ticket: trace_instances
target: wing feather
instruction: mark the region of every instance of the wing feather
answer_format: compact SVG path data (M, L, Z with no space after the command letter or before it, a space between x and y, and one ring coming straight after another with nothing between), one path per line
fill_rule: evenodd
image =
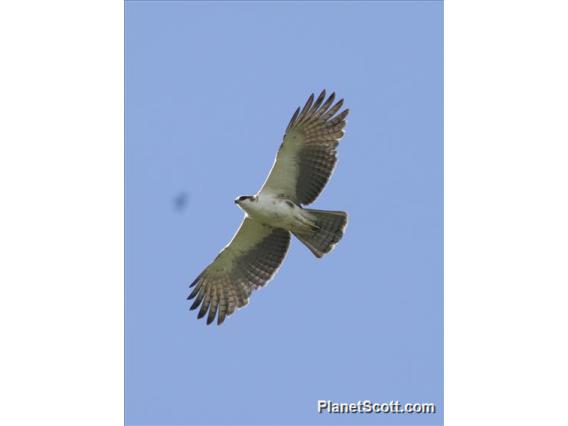
M324 89L314 103L314 94L310 96L302 109L298 108L293 115L284 135L284 140L279 150L272 168L260 192L269 192L275 195L289 198L297 203L306 205L312 203L319 195L329 180L337 161L336 150L339 140L343 137L348 109L339 112L343 105L343 98L334 104L335 92L324 101L326 94Z
M214 320L217 313L218 307L218 302L219 300L218 293L224 284L223 282L220 286L213 286L211 289L212 296L211 301L209 312L207 319L207 324L209 325Z
M193 299L191 298L195 297L195 292L198 291L197 297L194 301L194 302L190 308L192 310L196 309L201 303L203 300L205 293L205 286L200 286L195 289L194 292L192 292L188 298L189 299Z
M293 124L297 118L300 112L300 107L298 107L292 117L287 128L290 128Z
M217 316L217 323L222 324L225 318L247 304L252 291L265 285L274 275L283 261L290 243L290 233L284 229L267 226L246 217L231 241L219 254L216 258L196 279L191 285L195 287L187 299L195 299L190 309L196 309L200 307L197 318L202 318L207 314L207 324L212 323Z
M209 308L210 304L211 295L212 289L213 286L208 286L206 281L205 288L204 290L205 296L205 297L203 301L197 317L199 319L203 317L206 313Z
M318 97L315 103L313 104L312 109L312 116L314 115L315 111L317 111L320 106L325 99L326 93L326 92L327 91L323 90Z
M303 108L297 120L299 121L297 122L302 122L302 121L307 115L310 110L311 107L314 99L314 94L311 94Z
M314 113L314 118L317 118L324 114L331 106L333 103L336 97L335 92L333 92L324 104L319 110ZM338 101L342 104L342 100Z

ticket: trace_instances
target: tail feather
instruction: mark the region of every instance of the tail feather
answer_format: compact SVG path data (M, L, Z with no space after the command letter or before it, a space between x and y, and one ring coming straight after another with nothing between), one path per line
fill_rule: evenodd
M304 209L315 218L314 225L311 230L300 232L295 232L294 235L311 250L314 255L319 258L330 251L339 242L343 235L345 227L347 223L347 213L342 211L328 211L309 209Z

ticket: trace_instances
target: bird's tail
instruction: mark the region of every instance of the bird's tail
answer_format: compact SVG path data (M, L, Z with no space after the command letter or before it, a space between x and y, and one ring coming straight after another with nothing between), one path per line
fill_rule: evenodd
M347 221L347 213L342 211L328 211L309 209L305 209L314 219L314 226L309 230L293 233L297 238L309 248L316 257L320 258L325 254L332 250L335 245L342 238Z

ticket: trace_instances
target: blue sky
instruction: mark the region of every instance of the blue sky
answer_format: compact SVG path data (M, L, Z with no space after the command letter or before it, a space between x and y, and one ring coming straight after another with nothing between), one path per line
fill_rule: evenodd
M317 415L316 400L434 402L442 410L443 298L442 235L443 145L442 2L181 2L126 2L125 105L125 346L126 424L440 424L442 415ZM292 112L311 94L324 88L337 93L351 110L344 138L340 144L338 166L326 189L311 208L348 210L350 222L344 237L334 251L319 261L295 239L283 267L267 287L253 294L248 306L227 319L221 327L207 326L188 310L188 285L231 238L243 218L233 201L236 195L255 193L266 177ZM188 194L185 209L176 209L174 199L181 193Z

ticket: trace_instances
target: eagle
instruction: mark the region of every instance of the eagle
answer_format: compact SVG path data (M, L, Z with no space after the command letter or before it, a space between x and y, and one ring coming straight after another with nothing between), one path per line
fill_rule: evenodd
M314 202L329 180L337 161L336 152L339 141L343 136L349 109L342 110L343 98L335 103L335 92L327 97L324 89L314 102L314 93L308 98L303 108L297 108L291 118L269 174L259 191L254 195L241 195L233 201L244 211L244 219L232 239L190 285L193 289L187 299L193 300L190 310L200 308L197 317L201 318L207 315L207 324L211 324L217 316L217 325L223 324L225 318L246 305L253 290L266 285L276 273L285 258L293 233L318 259L329 252L342 238L347 222L347 212L309 209L304 207Z

